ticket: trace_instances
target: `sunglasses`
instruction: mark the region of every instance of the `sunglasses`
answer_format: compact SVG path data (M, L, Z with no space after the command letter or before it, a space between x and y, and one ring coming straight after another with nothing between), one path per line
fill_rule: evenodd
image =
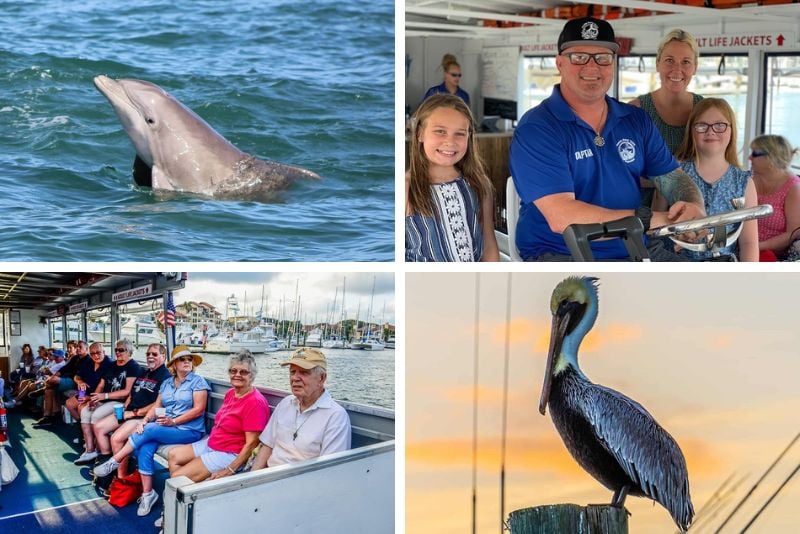
M184 356L179 358L178 357L178 361L183 362L193 362L193 357L191 356Z
M90 355L101 355L104 353L101 351L92 351L91 350Z
M121 352L126 352L127 350L128 349L118 347L113 350L118 353Z
M451 76L458 78L462 77L462 73L452 73L448 72L447 74L449 74Z
M228 370L228 372L231 376L241 375L242 376L247 376L252 373L251 372L250 370L242 369L238 369L232 368Z
M157 356L160 354L157 352L147 352L146 355L149 356Z
M768 152L764 151L756 150L752 150L750 156L752 158L756 158L766 156L768 155Z
M728 123L723 122L719 122L711 124L699 122L693 125L693 129L698 133L706 133L710 127L714 133L722 133L726 131L729 125Z
M599 53L593 54L587 53L573 52L571 53L565 53L561 55L568 57L571 64L574 65L586 65L591 58L599 66L608 66L612 64L614 59L614 53Z

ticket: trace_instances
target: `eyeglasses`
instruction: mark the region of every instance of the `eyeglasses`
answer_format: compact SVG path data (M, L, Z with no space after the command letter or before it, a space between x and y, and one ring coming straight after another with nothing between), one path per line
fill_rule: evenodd
M752 150L750 156L752 158L756 158L766 156L768 155L768 152L764 151L754 150Z
M563 53L562 55L568 57L571 64L574 65L586 65L591 58L599 66L608 66L612 64L614 59L614 53L600 53L594 54L578 52Z
M462 77L462 73L453 73L449 72L446 74L450 74L448 75L458 78Z
M160 354L157 352L147 352L146 355L149 356L157 356Z
M127 352L127 349L119 347L118 347L113 350L116 352Z
M179 358L178 357L178 361L183 362L193 362L193 357L191 356L184 356Z
M708 131L709 127L716 133L722 133L726 131L729 125L728 123L723 122L719 122L711 124L699 122L693 125L693 129L698 133L704 133Z
M240 369L232 368L228 370L228 372L231 376L241 375L242 376L248 376L251 372L250 370L244 369Z

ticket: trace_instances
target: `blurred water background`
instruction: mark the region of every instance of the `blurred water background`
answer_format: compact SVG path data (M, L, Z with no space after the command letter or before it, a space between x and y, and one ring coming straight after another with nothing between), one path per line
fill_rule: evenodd
M44 0L0 3L0 211L3 215L0 255L4 261L393 261L394 251L394 4L386 0L361 3L238 0L234 2L138 0L124 2ZM323 176L323 181L296 184L273 203L212 200L184 195L160 200L148 189L134 187L131 175L134 150L111 107L91 81L97 75L148 80L162 87L195 112L241 150L257 156L307 168Z

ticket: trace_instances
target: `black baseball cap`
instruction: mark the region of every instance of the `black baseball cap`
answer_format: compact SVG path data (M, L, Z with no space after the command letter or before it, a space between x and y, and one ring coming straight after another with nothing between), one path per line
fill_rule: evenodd
M573 46L584 45L594 45L609 48L612 52L616 52L620 46L615 42L615 37L613 29L609 23L604 20L598 19L591 17L585 17L568 20L563 28L558 40L558 50L560 54L565 49Z

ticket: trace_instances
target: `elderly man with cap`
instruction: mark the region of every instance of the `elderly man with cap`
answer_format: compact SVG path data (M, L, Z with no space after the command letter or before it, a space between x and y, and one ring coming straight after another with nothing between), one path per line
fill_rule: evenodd
M295 462L349 449L351 445L351 427L348 415L344 408L334 401L325 387L327 372L326 357L317 349L304 347L296 350L288 361L282 362L281 366L289 366L290 383L292 395L287 396L279 402L260 437L261 447L252 466L252 470Z
M154 456L158 447L163 444L182 444L195 442L201 438L205 432L205 410L210 386L204 378L194 373L194 367L199 366L203 361L201 356L190 351L188 347L181 345L174 347L167 367L173 376L163 381L155 402L138 424L134 433L128 438L128 442L107 461L94 468L94 474L99 477L106 476L119 467L122 460L135 451L139 462L139 470L142 480L143 492L137 512L139 516L147 516L158 499L158 495L153 488Z
M555 86L551 96L523 116L515 130L510 151L510 169L522 202L517 229L516 245L525 261L570 261L569 251L561 235L570 224L601 223L636 214L646 228L705 216L703 198L689 176L682 171L648 116L640 109L619 102L607 96L615 71L615 53L619 49L609 22L589 17L567 21L559 37L556 65L561 75L561 83ZM650 207L641 205L641 177L649 177L670 205L669 212L651 212ZM594 256L601 260L625 259L627 255L621 240L603 240L590 243ZM681 257L665 249L659 239L647 244L652 259L656 261L680 261Z

